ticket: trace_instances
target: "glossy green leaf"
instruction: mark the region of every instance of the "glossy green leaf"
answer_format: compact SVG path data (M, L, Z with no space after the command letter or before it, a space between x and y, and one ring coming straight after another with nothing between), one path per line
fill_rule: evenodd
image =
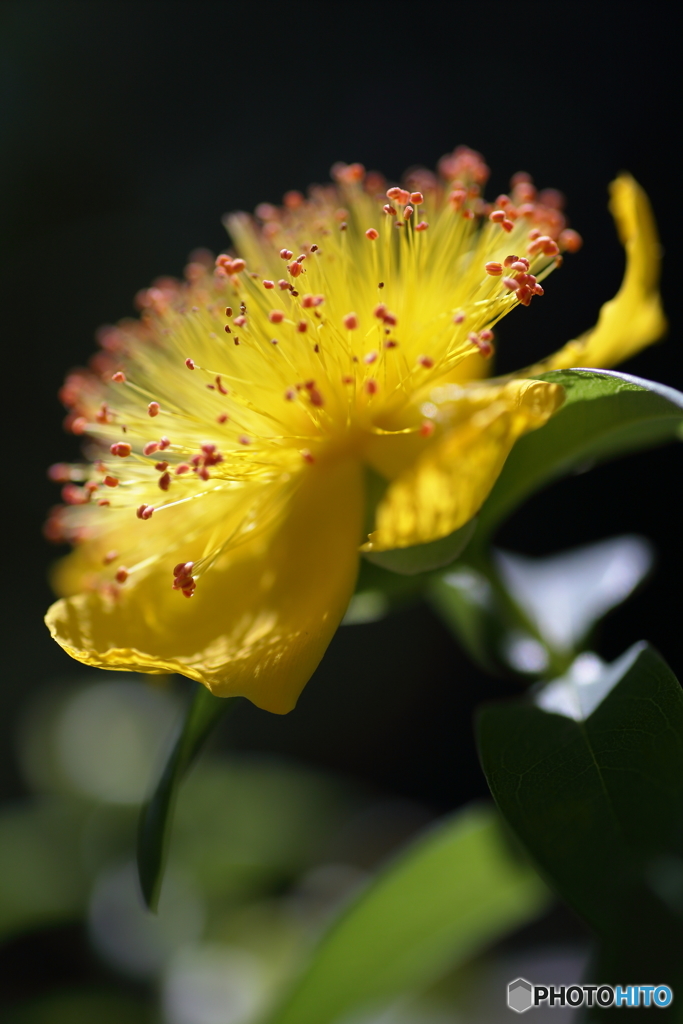
M148 907L154 910L157 906L178 788L184 775L213 729L228 710L234 707L237 698L219 698L212 695L204 686L198 685L175 744L168 759L151 799L142 809L139 823L137 856L139 877L143 895Z
M613 665L605 665L594 655L581 655L570 671L538 692L535 698L496 704L481 710L477 726L481 761L499 810L553 887L602 936L616 942L636 931L653 947L661 941L662 965L673 943L682 939L683 916L677 916L676 880L683 877L683 690L663 659L647 644L637 644Z
M472 519L462 527L447 536L429 543L384 551L364 552L364 556L368 561L394 573L411 576L441 568L450 564L462 554L474 534L476 527L476 519Z
M566 391L566 403L545 426L524 436L514 447L489 497L480 512L475 544L482 545L499 523L534 492L554 479L583 466L680 437L683 420L683 394L672 388L623 373L589 369L552 371L539 378L563 385Z
M451 817L427 832L384 869L331 927L316 949L308 967L283 1005L268 1019L268 1024L326 1024L347 1018L349 1012L371 1009L427 984L517 926L537 916L547 906L547 890L527 865L511 852L493 808L475 807Z

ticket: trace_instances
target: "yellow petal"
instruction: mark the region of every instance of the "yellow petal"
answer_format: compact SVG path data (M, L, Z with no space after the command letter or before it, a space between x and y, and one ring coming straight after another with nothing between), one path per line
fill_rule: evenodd
M453 403L452 415L457 424L429 447L413 466L391 484L377 510L377 528L361 550L380 551L427 543L448 535L468 521L476 514L490 491L515 441L523 434L543 425L562 403L564 390L556 385L530 380L514 380L502 386L473 388Z
M631 176L623 174L612 183L610 209L615 219L620 239L626 250L626 268L621 287L614 298L603 305L596 326L578 339L570 342L548 359L537 364L525 372L532 374L573 367L607 368L627 359L662 336L666 329L666 320L663 313L658 288L660 273L661 251L653 214L646 193Z
M219 696L246 696L259 707L278 713L289 712L321 659L345 611L355 583L363 505L363 485L359 466L347 462L313 467L292 497L278 528L234 549L223 565L217 564L199 579L195 596L188 600L172 590L169 572L152 574L113 601L97 591L59 600L50 609L45 619L55 640L74 658L95 667L153 673L176 672L199 681Z

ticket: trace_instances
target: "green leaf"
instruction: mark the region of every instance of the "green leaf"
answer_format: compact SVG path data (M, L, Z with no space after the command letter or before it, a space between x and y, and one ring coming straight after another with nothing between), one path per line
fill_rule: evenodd
M566 390L566 403L545 426L524 436L514 447L490 495L481 510L475 542L479 547L503 519L535 491L554 479L588 464L665 442L681 436L683 420L683 394L666 386L614 371L572 369L543 374L540 379L563 385Z
M472 519L459 529L444 537L429 543L384 551L363 552L364 556L368 561L394 573L411 576L441 568L451 564L464 550L474 534L476 526L476 519Z
M213 696L203 685L198 685L179 734L150 801L142 808L139 823L137 856L139 877L143 895L148 907L154 911L157 907L178 788L184 775L213 729L228 710L234 707L237 698L220 698Z
M672 945L672 934L682 943L683 917L677 917L674 887L683 872L683 690L665 662L650 646L638 643L613 665L605 665L594 655L582 654L568 673L540 690L535 698L491 705L479 712L478 739L483 768L500 811L552 886L603 937L617 944L635 932L652 948L658 947L664 965Z
M425 985L514 928L538 915L547 906L547 890L527 865L512 854L493 808L473 807L447 819L423 835L377 876L326 933L290 997L268 1020L268 1024L326 1024L347 1017L350 1011L372 1008Z

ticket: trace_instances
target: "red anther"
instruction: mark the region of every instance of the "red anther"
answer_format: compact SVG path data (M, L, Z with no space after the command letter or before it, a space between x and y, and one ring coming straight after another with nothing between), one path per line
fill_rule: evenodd
M354 184L362 181L365 175L365 167L361 164L356 162L348 165L341 163L335 164L331 170L331 174L336 181L345 184Z
M559 237L559 244L561 249L573 253L577 252L581 247L583 243L582 237L575 231L571 229L567 229L562 231Z
M422 193L417 191L410 194L410 198L411 202L415 205L421 205L424 201L424 197Z
M302 333L306 333L308 327L307 322L302 320L297 323L296 328L297 332Z
M528 237L530 241L534 241L538 239L542 236L542 232L536 228L534 228L529 231Z
M210 390L215 390L215 385L213 384L206 384L205 387Z
M349 385L354 383L355 379L354 377L349 375L344 375L346 376L342 376L341 381L344 385Z
M296 397L296 390L292 388L288 388L284 394L284 398L288 401L293 401Z
M315 458L311 452L307 449L301 450L301 455L305 462L311 464L315 462Z
M110 411L106 403L102 403L99 411L96 415L95 418L97 422L103 424L111 422L111 416Z
M288 260L293 256L293 252L286 248L280 249L280 257L284 260Z
M244 315L240 315L234 319L234 325L238 327L242 327L246 325L248 319Z
M209 470L206 466L201 466L197 471L197 475L206 482L210 478L210 474Z
M225 333L229 334L231 333L231 329L229 325L225 323L224 328Z
M315 308L321 305L324 301L324 296L320 295L305 295L302 300L302 306L305 308Z
M294 261L287 265L287 269L293 278L297 278L302 272L302 267L300 263Z
M118 558L119 554L118 550L111 550L106 553L103 559L103 564L107 565L109 564Z
M339 230L342 231L346 231L348 226L346 221L341 221L339 225Z
M271 310L269 314L268 313L268 318L271 323L280 323L284 320L285 316L284 312L280 310Z
M456 212L460 210L467 196L467 191L462 188L456 188L448 195L449 203Z
M275 285L275 283L271 280L265 280L262 282L265 289L274 289Z
M485 264L485 269L487 274L491 276L499 276L502 274L503 270L502 264L494 261L490 261Z
M110 451L112 455L124 458L130 456L133 447L128 443L124 442L119 442L111 445L110 447Z
M501 222L501 227L508 233L512 231L514 227L513 220L506 219Z
M159 442L159 450L163 450L167 449L170 445L170 441L167 437L163 436Z
M319 408L324 405L324 401L323 397L321 393L317 388L314 387L309 390L309 398L311 403L314 407Z
M204 454L209 455L213 455L216 450L216 445L212 443L203 443L201 446L201 450Z
M411 205L407 205L404 210L404 219L407 220L411 218L414 211L413 207Z
M511 264L511 269L518 271L524 272L524 273L528 272L530 264L528 260L524 257L519 257L516 261Z
M67 483L61 490L61 496L64 503L70 505L78 505L87 503L90 499L90 494L83 489L72 483Z
M228 395L229 391L222 383L220 375L217 375L215 381L216 379L216 387L219 392L224 395Z
M388 311L383 318L383 322L387 325L392 326L396 326L398 322L396 315Z
M149 456L155 453L159 448L159 443L151 441L144 445L143 449L143 453L145 456Z
M303 205L305 201L302 193L296 190L289 190L283 197L283 204L289 209L296 209Z
M277 345L279 344L278 339L274 339L274 338L270 340L270 343L273 345Z
M154 467L156 471L160 472L164 472L168 469L169 463L166 461L161 461L156 463Z
M289 290L291 286L289 282L281 278L278 282L278 287L282 290Z
M158 484L163 491L167 491L169 489L171 481L171 476L168 472L164 472L159 479Z
M241 259L232 260L229 269L229 273L233 274L237 274L242 272L246 268L246 264L245 260Z
M525 306L529 305L533 296L532 290L526 285L522 285L518 290L517 295L519 302Z
M110 505L110 501L107 499L101 499L97 501L98 506L106 506Z
M551 239L545 243L542 250L544 255L549 256L554 256L558 255L560 251L559 247L555 241Z
M388 311L386 305L383 303L379 303L373 310L373 315L379 319L384 320L385 317Z
M434 433L435 429L435 424L430 421L424 421L421 425L419 432L421 437L426 438L430 437Z
M232 317L233 313L233 309L230 305L225 308L225 315L228 317Z
M319 246L316 244L311 244L310 249L311 253L317 252L319 250Z
M494 336L493 331L486 329L480 332L479 337L482 342L489 342L493 340Z
M376 361L378 357L378 353L376 351L372 351L368 353L363 357L363 362L369 365L372 364Z
M98 488L98 484L95 480L90 480L84 484L84 490L91 496Z
M228 421L229 418L227 413L223 413L218 416L217 416L216 420L219 424L223 424Z
M306 254L300 254L296 259L295 263L296 262L300 264L306 259Z
M190 358L189 357L185 359L185 364L187 368L193 370L195 369L195 365L194 361Z
M540 284L536 284L533 289L533 290L535 294L540 296L544 294L544 290L542 286Z
M490 221L496 223L502 223L506 218L505 211L497 209L490 213L489 218Z
M453 323L458 325L463 323L467 315L463 312L459 312L454 315L453 319Z
M106 486L111 487L117 487L119 483L118 479L110 475L105 475L103 482Z
M153 401L148 404L147 410L150 417L155 417L159 414L160 410L160 406L158 402Z
M416 232L417 231L423 231L427 230L429 226L428 222L424 221L420 221L415 227Z
M431 369L434 365L434 361L431 357L424 355L420 355L417 360L418 364L427 369Z
M183 576L190 577L195 564L191 562L180 563L175 566L173 570L173 576L176 577Z
M490 358L493 354L494 348L492 344L488 342L481 341L478 346L481 356L486 359Z
M175 471L175 475L181 475L189 471L191 467L188 463L181 463L176 466Z
M552 188L548 188L541 191L538 196L538 200L542 205L555 210L562 210L566 204L566 197L558 190Z
M519 282L514 278L505 276L503 279L503 283L505 287L512 291L516 291L519 286Z
M376 380L371 378L366 381L364 385L364 389L367 394L371 396L377 393L378 389L378 384Z
M500 194L496 199L494 205L503 209L511 205L511 200L509 196L505 194Z
M396 216L397 211L394 207L388 204L383 205L383 212L388 215L392 216Z
M70 481L72 477L72 469L68 464L62 463L58 463L50 466L47 475L50 480L57 483L66 483Z
M518 261L518 257L514 253L505 258L504 262L504 266L509 268L516 262Z
M117 371L112 375L111 380L118 383L126 381L126 375L121 371Z
M402 195L404 190L399 187L395 186L390 188L386 192L386 196L391 200L396 201L400 201Z
M116 571L115 578L118 583L123 584L127 579L129 575L128 569L122 566Z
M374 228L370 228L366 230L365 234L368 239L372 241L376 240L379 236L378 231Z
M243 445L247 445L251 444L251 440L247 435L241 434L237 439L239 444Z
M384 349L392 349L396 348L400 344L395 340L391 339L384 342Z

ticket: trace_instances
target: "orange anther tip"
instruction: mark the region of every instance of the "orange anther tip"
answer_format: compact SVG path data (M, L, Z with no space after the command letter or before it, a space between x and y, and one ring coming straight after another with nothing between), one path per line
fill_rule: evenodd
M377 239L379 235L378 231L374 228L370 228L366 230L365 234L368 239L373 241Z
M497 262L491 261L485 264L485 269L487 274L491 276L501 276L503 269L502 264Z
M120 583L124 583L127 579L129 575L128 570L122 566L117 571L115 575L116 580Z
M117 371L112 375L111 380L118 383L126 381L126 375L121 371Z
M193 370L195 369L195 365L194 361L190 358L189 357L185 359L185 364L187 368Z
M150 417L155 417L159 414L160 410L160 406L158 402L154 401L149 403L147 410Z
M559 241L560 249L565 250L571 253L577 252L581 247L583 243L583 240L579 233L571 229L567 229L562 231L559 237Z
M279 323L283 321L285 316L284 312L279 310L271 310L268 316L270 323Z
M422 193L417 191L410 194L410 199L413 204L416 205L422 204L424 201L424 197Z
M104 478L103 483L107 486L112 488L117 487L119 483L118 479L110 475L106 475Z
M315 462L315 458L308 448L301 451L302 458L308 463L311 464Z
M293 255L292 251L285 248L280 250L280 257L284 260L290 259Z
M418 364L427 369L434 367L434 360L430 357L425 355L421 355L417 360Z
M377 393L379 385L378 385L377 381L371 378L366 381L364 387L365 392L369 395L373 395Z
M421 436L425 438L430 437L434 433L435 429L435 424L430 421L424 421L421 425L419 432Z
M416 232L417 231L423 231L427 230L429 226L428 222L424 221L420 221L415 227Z

